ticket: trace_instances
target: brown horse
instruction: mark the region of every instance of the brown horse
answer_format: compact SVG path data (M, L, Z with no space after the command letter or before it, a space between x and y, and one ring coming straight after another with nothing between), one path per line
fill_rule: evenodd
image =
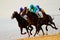
M16 19L18 23L19 28L21 29L21 34L26 34L26 32L24 33L22 33L22 29L25 28L26 29L29 36L30 36L29 32L28 31L28 27L32 28L31 29L30 31L34 30L33 29L31 25L23 18L20 16L21 15L17 13L19 12L15 11L14 12L12 16L12 20L13 18L17 18Z
M54 24L53 20L51 16L46 14L47 13L42 12L44 17L42 18L38 18L38 17L35 13L28 11L30 10L24 10L26 11L27 19L29 20L27 20L30 24L35 25L36 29L36 34L35 32L34 36L39 33L40 30L42 30L44 36L44 32L42 28L41 27L42 25L46 25L46 31L48 31L47 27L48 25L57 30L59 28L56 28L55 23ZM53 23L54 27L52 25ZM23 12L22 15L24 14Z
M32 25L34 25L36 27L36 30L37 32L36 33L38 33L38 26L39 24L38 24L38 16L36 14L29 11L27 12L28 9L25 7L24 11L23 11L22 15L27 15L27 18L28 20L26 21ZM44 35L44 32L43 29L40 27L41 30L42 30L43 34ZM27 10L26 9L27 9ZM26 13L26 14L25 14Z

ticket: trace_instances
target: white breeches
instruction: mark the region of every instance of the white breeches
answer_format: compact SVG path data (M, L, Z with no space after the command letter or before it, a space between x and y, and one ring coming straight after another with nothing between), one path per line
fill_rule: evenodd
M43 16L42 12L37 10L36 13L38 16L39 17L43 18Z
M38 12L39 16L41 16L42 19L43 17L43 16L42 12Z
M27 19L27 15L24 15L23 17L26 21Z

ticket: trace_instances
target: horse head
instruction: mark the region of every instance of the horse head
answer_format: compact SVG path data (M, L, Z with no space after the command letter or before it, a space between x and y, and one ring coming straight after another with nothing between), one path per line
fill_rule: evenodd
M13 19L17 17L15 16L19 13L17 11L13 11L15 12L13 13L11 18Z
M25 6L22 12L22 15L26 15L28 12L27 6L26 8Z

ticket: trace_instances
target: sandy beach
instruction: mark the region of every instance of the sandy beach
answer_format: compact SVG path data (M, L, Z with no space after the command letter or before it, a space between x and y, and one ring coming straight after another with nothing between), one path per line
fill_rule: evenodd
M60 34L54 34L56 35L50 35L42 36L34 37L28 38L16 39L19 40L60 40Z

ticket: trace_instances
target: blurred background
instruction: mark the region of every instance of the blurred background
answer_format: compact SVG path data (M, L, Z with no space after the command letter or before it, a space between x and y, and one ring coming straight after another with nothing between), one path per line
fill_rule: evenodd
M52 29L49 25L48 28L49 31L48 32L49 36L51 34L56 34L60 32L60 9L59 11L60 5L60 0L0 0L0 40L14 40L18 38L24 38L28 37L27 33L26 35L21 35L20 32L20 28L19 30L18 24L16 20L17 19L13 19L13 21L11 18L12 14L14 11L18 11L19 13L19 9L22 5L22 7L26 7L25 6L29 8L29 5L32 4L37 5L38 4L41 8L45 10L46 14L48 14L52 16L53 19L54 17L54 21L58 29L59 30L56 30ZM46 33L45 26L44 24L43 27L41 28L43 28L45 33ZM35 29L31 32L34 34L35 33ZM41 35L42 35L42 32L38 33ZM23 29L23 32L27 30ZM33 36L34 35L30 36L33 37Z

